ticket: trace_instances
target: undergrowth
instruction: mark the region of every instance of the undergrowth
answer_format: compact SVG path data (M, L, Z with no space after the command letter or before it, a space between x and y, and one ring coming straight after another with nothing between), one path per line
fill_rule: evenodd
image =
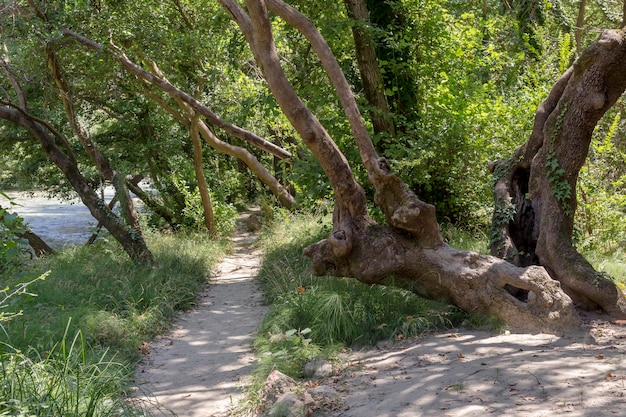
M428 300L408 291L392 286L367 285L351 278L340 278L327 276L317 277L312 275L309 260L302 255L303 249L308 245L326 237L331 230L331 219L327 216L283 214L265 229L259 241L265 255L259 275L271 307L260 328L255 343L258 358L247 400L242 403L242 407L252 408L258 405L260 389L268 374L275 369L293 377L303 377L304 364L319 356L333 360L340 351L353 346L373 344L382 340L398 340L423 333L430 330L449 328L460 324L467 316L459 310L444 302Z
M134 364L139 356L142 343L167 330L177 311L189 309L195 304L199 291L208 281L210 271L225 251L226 243L212 240L200 235L155 235L148 235L148 242L156 260L155 264L143 265L134 262L116 245L103 241L91 246L72 248L34 264L30 268L3 274L0 279L6 288L19 288L19 292L4 291L15 295L0 300L0 310L8 312L0 322L0 416L131 416L146 415L139 405L124 399ZM42 279L31 281L26 277L39 275L49 271Z

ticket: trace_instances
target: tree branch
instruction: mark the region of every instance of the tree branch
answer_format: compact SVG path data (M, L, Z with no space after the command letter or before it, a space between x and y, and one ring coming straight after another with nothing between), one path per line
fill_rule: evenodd
M66 36L74 38L90 48L102 51L108 51L128 71L134 75L154 85L171 96L176 97L187 103L196 111L206 118L210 123L236 137L254 145L263 150L281 159L290 159L294 157L287 151L267 141L251 132L226 122L220 117L192 96L178 89L168 82L153 74L143 69L128 58L120 49L113 45L108 49L90 39L76 33L68 29L62 29L61 32Z
M419 200L403 181L393 174L387 160L378 157L349 84L330 48L313 23L298 11L281 0L267 0L268 7L287 22L302 33L312 45L336 90L349 123L369 178L375 189L375 201L385 215L387 222L392 226L412 233L424 245L433 247L443 243L435 216L435 207ZM275 96L282 94L286 87L285 83L272 88ZM273 67L272 71L266 71L266 78L277 74L279 64ZM271 50L267 50L259 59L265 59L272 54ZM292 104L287 103L287 109Z
M353 219L361 219L370 222L367 212L365 196L363 189L356 181L348 162L328 133L317 119L297 95L284 73L274 44L272 31L267 12L263 1L247 0L246 3L253 29L253 42L250 46L261 69L272 93L276 99L283 112L316 158L329 179L334 190L337 203L336 208L336 213L344 211ZM222 4L233 2L221 0Z

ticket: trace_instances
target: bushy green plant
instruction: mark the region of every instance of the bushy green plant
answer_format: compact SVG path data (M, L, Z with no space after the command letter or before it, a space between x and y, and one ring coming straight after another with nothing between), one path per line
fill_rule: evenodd
M48 352L43 353L30 349L25 353L14 350L8 345L0 345L0 416L83 417L134 416L144 415L130 406L121 395L126 380L131 370L121 363L108 359L105 353L93 362L85 352L86 346L80 332L71 339L66 336Z
M258 358L255 373L266 376L273 370L278 370L288 375L295 377L303 377L304 365L320 354L320 347L310 339L311 329L306 328L304 329L290 329L286 331L278 331L275 333L269 333L269 337L258 338L255 342L255 346Z
M179 189L185 199L185 207L181 214L185 220L184 222L190 230L197 231L203 231L206 227L204 221L204 210L200 194L197 188L190 189L187 185L181 184L179 180ZM227 236L234 230L237 211L234 205L227 203L223 200L223 190L218 190L218 194L220 198L212 198L212 205L217 233L221 236Z
M17 270L23 265L30 254L24 247L29 243L18 235L25 233L27 229L22 218L17 214L4 207L5 203L2 198L3 196L9 204L13 203L8 195L0 191L0 221L0 273Z

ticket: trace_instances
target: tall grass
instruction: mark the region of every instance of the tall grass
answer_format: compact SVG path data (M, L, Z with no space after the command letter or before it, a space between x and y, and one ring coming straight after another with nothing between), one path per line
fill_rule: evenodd
M608 274L622 289L626 289L626 255L622 247L618 247L607 252L593 251L588 251L583 253L589 262L599 271Z
M225 242L214 241L199 235L148 235L149 244L157 262L152 265L135 264L115 245L103 242L91 246L73 248L34 264L26 274L34 277L44 271L50 271L43 281L31 281L26 288L20 287L24 273L0 275L2 286L21 288L20 295L4 302L9 311L22 312L2 324L4 331L0 333L0 416L127 416L144 415L142 411L123 399L124 390L128 388L133 366L139 356L141 343L167 330L177 311L189 309L194 305L198 292L209 280L210 271L226 250Z
M187 309L194 305L198 292L208 281L210 271L223 252L226 245L197 235L151 235L148 241L156 259L156 265L143 265L133 262L116 246L105 243L84 247L76 247L36 264L34 273L41 271L51 271L46 279L29 286L28 290L37 296L19 298L12 307L23 311L23 315L5 325L9 338L3 341L23 350L31 346L41 351L49 350L65 333L66 324L71 320L70 335L81 330L87 343L105 348L112 348L127 359L133 359L141 341L163 332L168 326L176 311ZM1 278L10 285L16 283L21 279L19 275Z
M31 348L26 354L5 345L6 352L0 349L0 416L50 416L79 417L112 416L137 416L142 415L140 410L132 408L130 404L122 399L122 391L124 384L130 373L129 368L123 364L106 358L106 353L95 360L89 360L82 335L79 331L71 340L66 336L43 357Z
M278 369L294 377L301 376L304 363L320 354L331 356L343 347L375 343L380 340L395 340L419 334L429 330L454 326L466 316L458 310L446 303L424 299L410 292L391 286L366 285L352 278L318 277L312 275L309 261L301 253L306 246L327 236L331 229L329 218L311 215L284 215L267 228L259 241L264 250L265 256L259 275L271 307L269 312L261 326L255 345L259 351L260 361L255 377L260 381L273 369ZM300 335L306 329L306 336Z

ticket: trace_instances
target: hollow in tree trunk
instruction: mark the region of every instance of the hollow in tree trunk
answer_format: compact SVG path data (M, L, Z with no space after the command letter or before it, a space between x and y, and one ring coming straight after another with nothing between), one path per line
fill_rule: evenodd
M377 155L347 82L328 46L310 20L282 0L246 0L246 11L235 0L219 0L245 35L273 94L284 113L319 162L335 191L335 206L332 233L325 239L306 248L304 254L311 258L313 271L317 275L328 274L355 278L368 284L384 284L389 277L396 276L405 287L430 298L445 298L467 311L492 314L509 324L514 330L541 331L563 334L579 329L580 321L571 299L541 266L519 267L501 259L453 249L444 243L440 235L434 207L418 199L392 171L386 160ZM327 132L294 91L283 71L274 45L268 9L302 32L317 54L339 96L369 178L375 189L375 201L385 215L387 225L377 224L368 214L364 190L356 181L347 161ZM520 297L513 296L511 289L524 294Z
M624 31L603 31L598 41L587 48L573 65L557 82L537 111L533 130L527 142L515 151L510 159L491 164L496 179L495 190L495 207L491 240L491 250L493 254L504 258L519 266L542 265L552 278L560 282L563 289L579 306L588 309L601 309L615 318L626 318L626 299L619 288L591 266L572 244L576 206L576 188L579 172L586 160L594 128L601 117L618 99L626 88L626 41Z

